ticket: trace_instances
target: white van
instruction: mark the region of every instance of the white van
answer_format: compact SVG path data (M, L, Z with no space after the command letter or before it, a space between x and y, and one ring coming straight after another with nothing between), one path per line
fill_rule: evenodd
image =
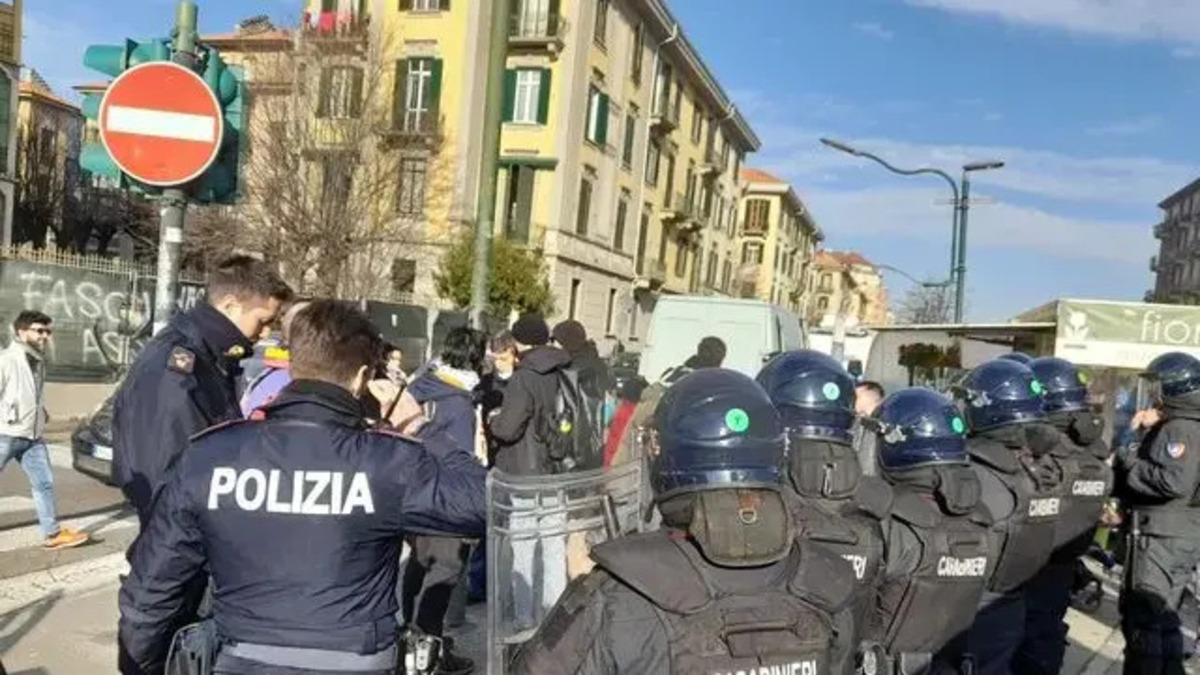
M670 368L682 365L696 350L697 345L704 337L715 336L723 340L727 348L727 356L723 366L754 377L770 357L781 352L804 348L806 341L799 317L783 309L764 301L721 298L703 296L665 296L658 299L652 314L647 342L641 356L639 374L653 384Z

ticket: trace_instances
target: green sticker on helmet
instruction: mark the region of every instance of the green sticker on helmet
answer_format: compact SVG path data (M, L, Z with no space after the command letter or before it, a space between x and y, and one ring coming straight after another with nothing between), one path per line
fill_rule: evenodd
M743 409L737 408L733 408L726 412L725 421L726 426L734 433L743 433L748 429L750 420L748 415Z
M962 418L957 416L952 418L951 423L952 430L957 434L961 434L965 433L965 424Z
M826 399L832 401L837 400L841 394L840 387L835 382L828 382L823 385L822 392Z
M1044 391L1044 387L1040 381L1034 380L1031 384L1031 388L1032 392L1036 395L1042 395Z

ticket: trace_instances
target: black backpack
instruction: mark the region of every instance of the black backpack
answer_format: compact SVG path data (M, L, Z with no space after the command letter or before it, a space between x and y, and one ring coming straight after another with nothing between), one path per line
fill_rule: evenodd
M562 473L602 468L604 443L603 414L604 401L588 395L580 381L579 371L569 368L556 371L557 387L553 409L541 411L536 429L538 439L547 451L549 473Z

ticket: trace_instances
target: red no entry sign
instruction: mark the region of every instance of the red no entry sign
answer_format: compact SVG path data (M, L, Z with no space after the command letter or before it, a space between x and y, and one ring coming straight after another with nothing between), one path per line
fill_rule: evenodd
M203 79L191 70L172 62L154 62L140 65L125 71L110 84L102 100L99 113L99 126L102 143L121 170L137 181L156 186L174 186L189 182L204 172L216 158L222 141L224 128L219 103Z

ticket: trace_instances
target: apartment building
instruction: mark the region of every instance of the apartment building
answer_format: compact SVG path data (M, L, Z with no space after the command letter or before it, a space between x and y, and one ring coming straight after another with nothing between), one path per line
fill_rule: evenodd
M761 299L786 308L799 315L803 315L807 299L806 293L817 245L824 240L824 236L803 203L789 184L764 171L745 167L741 171L742 197L739 209L738 247L740 251L740 262L737 267L735 294L740 297Z
M13 226L13 215L16 198L16 171L18 98L21 64L23 0L12 0L12 2L0 2L0 247L12 244Z
M1200 178L1164 199L1158 206L1163 211L1163 220L1153 227L1154 237L1160 241L1159 252L1150 258L1150 272L1155 275L1154 289L1146 293L1145 300L1151 302L1182 304L1200 304Z
M812 302L804 313L811 326L832 327L839 314L844 318L846 327L851 328L862 325L885 325L891 322L891 314L888 309L886 290L878 269L857 252L820 251L816 254L812 274L809 279Z
M27 69L18 89L17 140L17 161L16 176L19 182L17 193L23 195L14 215L17 227L50 227L52 232L59 228L69 208L69 203L78 198L79 178L79 158L83 136L84 118L78 106L58 96L35 69Z

